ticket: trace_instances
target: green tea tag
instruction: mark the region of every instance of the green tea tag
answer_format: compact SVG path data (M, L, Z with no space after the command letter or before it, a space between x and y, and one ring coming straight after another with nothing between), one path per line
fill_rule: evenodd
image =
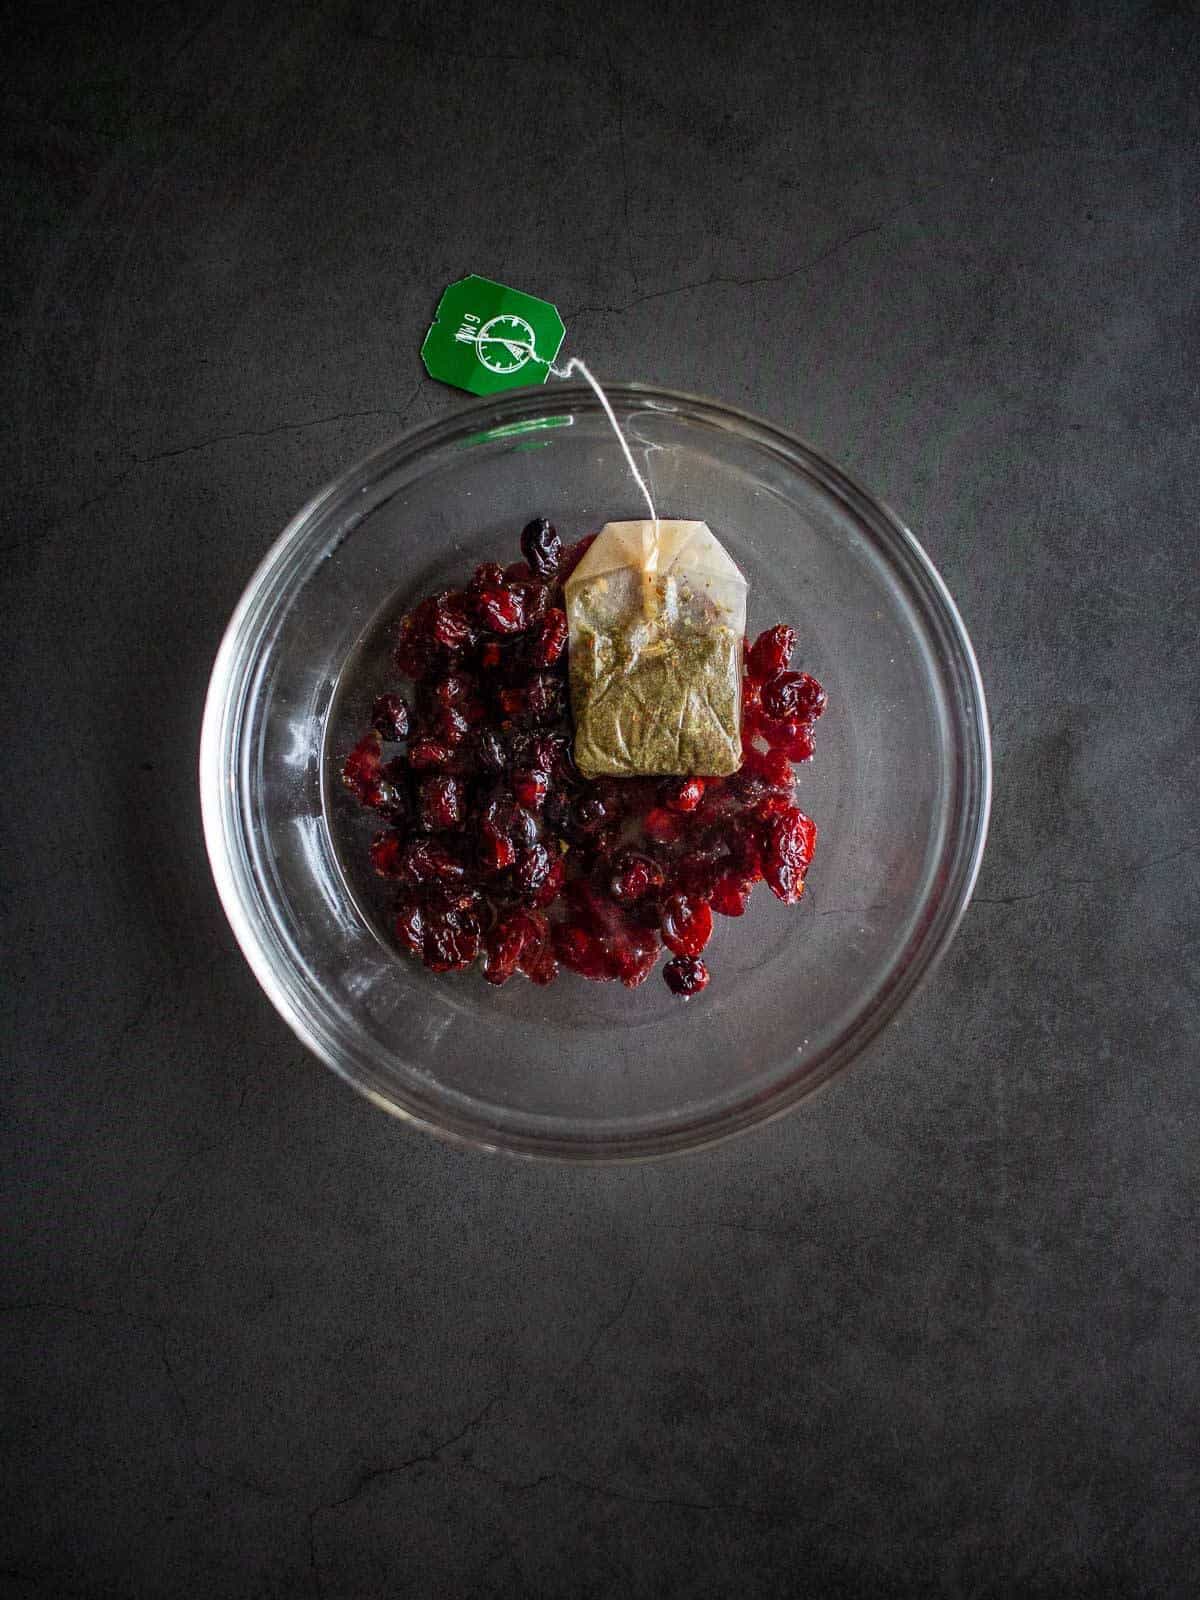
M565 336L565 327L554 305L475 274L447 286L420 352L425 366L431 377L481 396L530 384L545 383Z

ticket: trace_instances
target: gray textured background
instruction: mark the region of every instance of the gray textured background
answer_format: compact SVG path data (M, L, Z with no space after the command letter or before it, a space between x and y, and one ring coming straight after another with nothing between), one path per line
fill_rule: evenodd
M1166 5L961 6L310 5L224 4L107 10L91 25L25 10L8 27L2 183L4 868L5 1254L4 1592L16 1595L188 1596L873 1594L1194 1596L1200 1583L1197 978L1197 117L1195 12ZM993 835L977 898L948 962L870 1058L793 1118L708 1156L634 1171L559 1171L456 1153L391 1123L305 1056L256 988L215 902L200 839L194 756L207 673L226 617L265 545L315 486L402 426L457 407L457 394L423 379L416 352L441 287L473 269L553 298L597 371L717 394L796 428L850 466L910 519L964 607L991 698L998 777Z

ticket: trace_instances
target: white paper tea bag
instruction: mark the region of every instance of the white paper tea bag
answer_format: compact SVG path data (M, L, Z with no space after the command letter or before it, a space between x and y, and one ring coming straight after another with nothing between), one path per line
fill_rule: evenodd
M710 776L730 774L740 766L742 644L746 619L746 581L728 553L703 521L645 521L607 523L566 585L575 761L586 777L650 775Z

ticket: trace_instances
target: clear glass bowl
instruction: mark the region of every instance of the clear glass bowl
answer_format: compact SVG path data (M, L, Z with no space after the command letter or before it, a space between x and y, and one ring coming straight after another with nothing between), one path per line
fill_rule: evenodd
M338 761L369 721L368 704L386 675L389 623L425 591L461 581L481 559L515 559L518 529L535 513L551 517L567 540L645 510L614 436L589 388L556 384L487 401L396 439L350 469L297 515L263 561L234 613L214 666L202 733L200 772L206 840L218 888L238 941L267 994L305 1045L378 1105L438 1134L473 1146L562 1159L632 1159L703 1146L782 1113L847 1065L895 1014L947 945L970 897L984 845L990 794L990 757L983 690L967 634L942 580L899 519L819 453L779 428L715 402L632 384L608 391L663 516L707 520L749 578L750 634L781 619L799 627L798 663L819 677L830 694L813 764L800 768L799 804L819 822L820 840L803 903L786 909L760 888L743 919L716 919L709 990L684 1005L654 976L636 992L567 975L545 990L518 978L496 991L477 972L435 978L395 950L384 932L381 887L363 867L373 823L340 791Z

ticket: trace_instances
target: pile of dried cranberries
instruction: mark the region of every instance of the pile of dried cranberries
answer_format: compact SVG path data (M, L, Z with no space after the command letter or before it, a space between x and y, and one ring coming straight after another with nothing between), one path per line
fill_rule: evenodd
M522 562L480 565L466 588L430 595L402 620L395 649L396 668L414 685L411 693L383 692L373 706L373 727L344 760L343 780L355 797L387 823L369 846L374 870L397 885L394 932L400 944L436 973L467 969L482 953L484 978L498 986L519 970L538 986L551 983L562 965L587 978L637 987L649 976L665 943L671 954L662 974L673 993L687 999L710 982L702 955L713 931L713 913L740 917L760 880L786 904L799 900L816 841L816 825L793 804L794 764L812 758L814 723L825 707L826 695L814 677L789 670L795 633L780 624L746 645L743 699L743 765L731 778L584 779L573 762L562 586L595 535L565 548L550 523L536 518L521 533Z

